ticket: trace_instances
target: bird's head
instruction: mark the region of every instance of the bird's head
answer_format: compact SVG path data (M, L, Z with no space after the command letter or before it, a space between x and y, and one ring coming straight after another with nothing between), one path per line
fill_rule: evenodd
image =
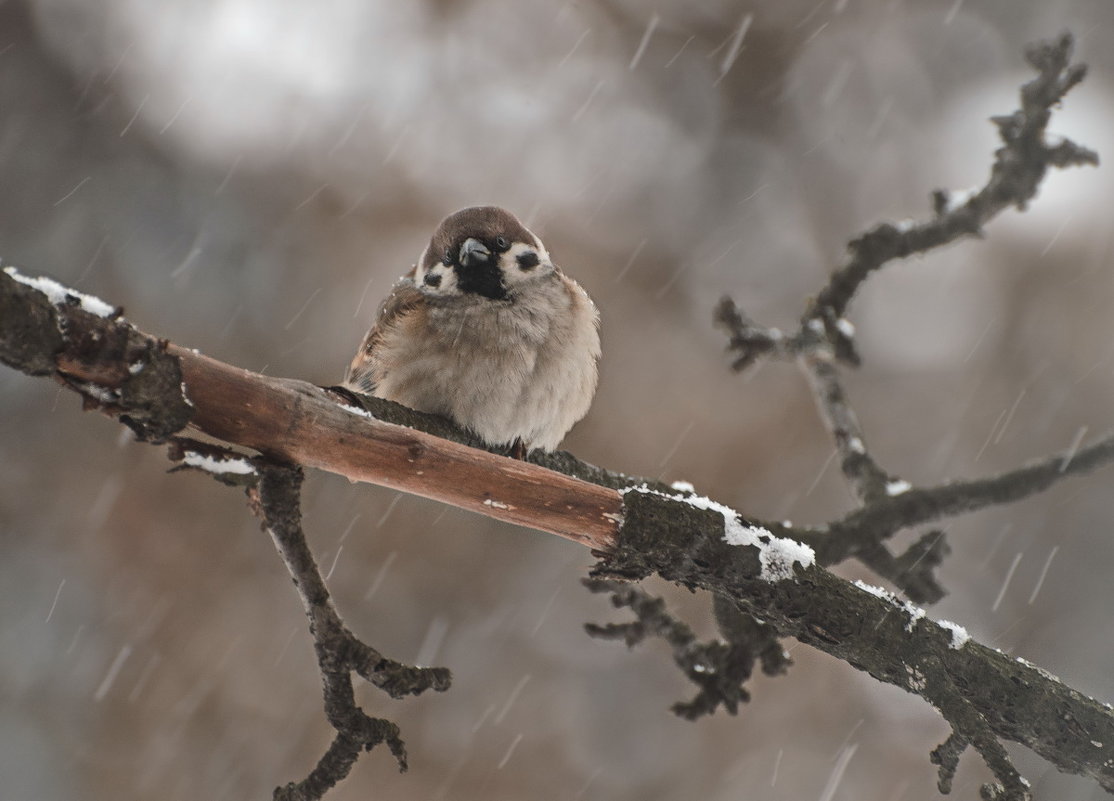
M425 294L432 297L477 296L493 300L508 300L531 283L554 272L555 268L540 240L511 213L494 205L464 208L445 218L438 227L415 269L414 281Z

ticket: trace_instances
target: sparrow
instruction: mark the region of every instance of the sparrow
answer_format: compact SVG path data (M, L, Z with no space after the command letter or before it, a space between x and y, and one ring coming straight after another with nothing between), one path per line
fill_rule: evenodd
M351 390L400 403L413 409L445 416L477 434L487 445L507 449L521 459L530 449L554 450L571 427L587 413L597 385L599 357L598 311L586 292L554 264L542 242L510 212L491 205L458 210L440 223L413 269L395 283L347 370L344 385Z

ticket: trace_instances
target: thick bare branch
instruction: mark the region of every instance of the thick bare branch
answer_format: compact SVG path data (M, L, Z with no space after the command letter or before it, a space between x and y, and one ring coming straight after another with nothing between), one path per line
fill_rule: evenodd
M1114 792L1114 710L1069 688L1046 672L958 635L958 629L929 621L922 611L882 590L843 581L815 564L795 566L792 579L770 581L763 578L763 549L780 545L776 540L766 546L732 545L727 541L735 523L719 510L650 492L625 493L625 519L617 549L597 566L596 575L634 581L652 573L690 588L702 588L733 600L752 615L775 627L781 636L791 636L843 660L878 679L926 698L950 721L965 720L967 704L981 716L987 726L980 734L1023 743L1063 771L1091 776L1109 792Z
M617 492L592 480L626 481L562 455L551 458L569 473L583 472L589 480L555 473L532 462L513 459L443 438L447 434L459 440L475 439L442 419L417 413L379 398L360 398L356 407L347 398L302 381L274 378L244 370L144 334L126 322L95 315L73 304L54 305L46 295L0 271L0 302L11 309L0 320L0 361L40 374L53 361L55 376L85 397L87 408L97 408L130 425L141 438L160 441L188 425L225 442L257 450L278 459L343 475L351 480L379 484L564 537L596 549L607 549L617 533L621 503ZM32 323L48 333L33 346L26 332Z
M205 419L208 432L273 455L304 453L308 462L327 468L332 464L311 443L335 443L342 453L355 442L377 449L381 460L402 459L399 465L380 465L365 457L343 467L362 477L436 469L431 457L460 452L480 487L502 487L508 482L534 482L551 505L538 510L536 519L520 511L520 522L544 530L575 525L569 517L561 527L552 523L595 503L576 495L588 486L591 498L615 498L614 519L626 521L607 537L573 537L609 557L602 572L609 578L639 578L654 572L683 585L708 589L773 627L780 636L794 636L888 682L919 692L905 668L935 655L996 736L1026 744L1065 771L1088 774L1113 791L1114 746L1098 748L1091 741L1114 744L1114 714L1041 672L973 643L952 650L951 632L911 616L898 602L865 592L815 566L792 572L791 560L813 561L806 549L778 537L816 539L817 533L772 524L753 529L729 510L704 499L582 464L567 455L552 455L552 465L583 475L578 481L535 464L525 464L359 414L315 386L256 375L144 336L123 322L102 318L71 305L57 306L35 291L6 306L13 313L0 319L0 360L12 362L5 348L22 310L51 322L44 329L62 331L61 349L30 356L31 363L55 362L55 374L98 409L124 418L132 414L130 399L137 396L146 416L143 431L161 431L187 420L162 414L162 407L187 410L194 425ZM168 375L181 375L191 402L185 402L179 381L159 380L163 399L129 384L147 369L134 370L133 352L146 354ZM1110 455L1101 449L1086 448L1067 459L1062 455L1035 469L1030 481L1054 481L1048 463L1055 464L1056 475L1092 466ZM437 422L390 405L367 400L378 416L433 425ZM323 761L343 764L354 740L339 737ZM949 509L997 494L984 488L971 500L969 491L955 487ZM334 722L361 737L372 733L366 720L338 717ZM0 272L0 303L23 286ZM359 651L349 658L348 667L361 673L375 661ZM495 518L507 513L496 505L472 501L470 507ZM352 689L348 673L331 691L342 701ZM912 491L885 499L884 503L910 503L919 496ZM112 347L78 350L73 343L108 342ZM625 487L623 493L591 483L592 478ZM310 598L320 597L320 587L308 580L304 586ZM49 334L43 347L58 348L59 339ZM725 536L751 545L728 546ZM1064 728L1064 713L1079 724ZM450 427L454 437L468 436Z

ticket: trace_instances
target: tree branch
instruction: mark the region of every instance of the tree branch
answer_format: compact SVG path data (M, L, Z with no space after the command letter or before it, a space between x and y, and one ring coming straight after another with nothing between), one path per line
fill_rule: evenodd
M1054 41L1037 43L1026 49L1026 60L1039 74L1021 88L1021 108L1009 115L992 118L1004 145L996 152L988 183L971 195L950 196L938 189L934 194L935 219L917 225L882 224L849 243L850 257L832 276L804 314L803 325L818 319L826 325L842 318L860 285L871 273L891 261L945 245L967 235L980 235L983 226L1010 205L1023 211L1034 196L1048 168L1099 164L1097 154L1066 139L1048 143L1045 136L1052 109L1087 74L1085 65L1069 65L1073 48L1073 37L1066 32Z
M630 580L654 573L691 588L705 588L772 627L779 636L793 636L883 680L924 695L908 681L906 665L917 666L919 658L938 657L966 701L974 705L996 736L1026 744L1063 770L1089 775L1114 792L1114 746L1095 747L1091 741L1114 744L1114 714L1039 671L972 643L953 651L950 631L918 618L907 631L908 607L857 588L821 569L808 548L786 538L805 541L817 532L772 524L751 527L733 511L705 498L585 464L564 453L538 457L555 469L509 459L417 430L424 425L466 442L469 435L443 421L370 398L359 400L376 413L373 418L348 405L349 399L298 381L275 379L244 371L144 335L122 320L98 316L64 300L61 304L0 271L0 360L41 374L50 363L55 377L84 398L86 406L119 418L149 442L164 439L186 424L235 444L260 450L270 459L301 457L315 467L433 497L495 517L566 535L606 557L599 577ZM394 742L392 733L361 719L330 714L330 721L343 729L301 792L317 792L319 777L350 767L355 742ZM327 696L345 705L352 687L327 664L322 667ZM1086 448L1075 455L1066 471L1103 462L1104 454ZM512 510L482 501L521 497L524 505ZM320 597L321 586L306 578L300 588L312 599ZM346 658L354 671L377 660L360 658L361 652ZM321 631L333 626L331 610L323 623L310 619ZM283 557L296 571L305 554ZM460 469L474 485L443 487L461 479ZM574 528L591 523L598 533L583 535ZM34 329L42 334L36 343L20 333ZM418 472L441 476L436 486ZM1079 725L1063 727L1064 714ZM909 502L900 494L889 503ZM531 502L534 491L545 503Z
M733 603L716 595L717 617L727 641L699 642L690 627L667 613L663 598L652 596L636 586L606 579L585 579L584 583L592 592L610 593L613 606L630 608L638 619L630 623L600 625L589 623L584 626L589 635L600 639L621 640L630 648L652 635L664 639L672 648L674 660L686 677L701 689L692 701L675 703L671 709L678 716L691 720L714 713L721 704L732 716L737 713L739 704L749 701L751 696L742 686L752 673L755 663L760 663L764 673L771 676L785 673L792 662L782 648L773 627L755 621L751 615L740 613Z
M326 717L338 734L310 774L302 781L275 788L274 801L315 801L346 776L360 754L385 743L404 772L407 768L406 751L396 723L368 716L356 703L351 677L352 671L396 699L430 690L446 691L452 679L447 668L419 668L388 659L355 636L341 621L301 529L300 492L303 475L301 468L259 457L248 460L226 449L177 437L171 444L171 458L186 467L206 472L223 483L245 486L251 508L271 536L303 602L322 678Z
M1005 749L994 733L983 714L957 689L956 684L936 658L925 661L928 671L924 680L929 698L954 729L947 741L932 752L931 760L940 765L940 780L938 787L946 793L965 743L970 744L980 755L1000 783L983 785L981 796L986 801L1030 801L1029 783L1018 773Z
M1110 793L1114 788L1114 710L1076 692L1046 672L962 637L954 625L940 625L927 619L923 611L878 588L846 582L815 564L794 564L792 580L764 580L763 557L785 546L785 541L769 535L769 544L738 546L727 542L734 524L731 514L658 493L632 491L624 494L624 521L617 550L604 558L593 573L600 577L635 581L653 573L692 589L705 589L731 599L754 616L775 627L781 636L792 636L875 677L928 699L950 721L963 720L968 703L985 721L985 733L1026 745L1063 771L1091 776Z
M854 327L844 316L859 287L874 272L892 261L938 248L968 235L981 235L982 227L1010 205L1025 210L1049 168L1098 164L1098 155L1064 138L1049 142L1046 133L1052 110L1086 74L1085 65L1070 65L1073 38L1066 32L1056 40L1029 46L1025 58L1039 74L1020 89L1020 108L1009 115L992 118L1002 142L985 185L974 192L951 194L938 190L933 193L934 219L920 223L881 224L848 243L849 257L807 307L797 330L790 335L757 324L728 297L720 300L714 320L728 331L734 369L741 370L766 357L794 359L808 379L820 412L841 457L841 469L862 507L841 520L816 530L797 531L800 539L815 548L821 565L833 565L853 556L920 602L934 602L944 594L932 571L947 545L932 532L937 551L912 551L896 557L882 543L902 529L991 505L1013 501L1041 491L1068 475L1090 471L1114 459L1114 445L1108 437L1081 451L1064 454L995 478L952 483L932 489L917 489L885 471L870 454L864 433L839 376L838 363L856 366L861 362L853 341Z
M895 495L880 498L870 505L854 511L827 526L825 531L799 532L800 539L816 549L821 564L831 565L857 555L865 548L891 537L902 529L998 505L1014 502L1041 492L1069 476L1084 475L1114 462L1114 433L1109 433L1083 448L1073 448L1042 458L1022 467L988 478L950 482L934 487L910 489Z
M192 350L147 336L123 320L99 316L67 302L57 305L27 282L35 281L8 267L0 275L0 360L20 370L43 375L49 362L57 378L84 396L87 408L97 408L131 426L141 440L157 442L188 426L225 442L255 450L278 459L419 495L510 522L553 533L599 550L609 548L618 530L622 503L612 486L624 486L630 479L579 462L566 455L541 455L530 463L472 447L475 437L439 418L414 412L391 402L323 389L302 381L268 377L225 364ZM536 464L550 459L568 475L557 474Z

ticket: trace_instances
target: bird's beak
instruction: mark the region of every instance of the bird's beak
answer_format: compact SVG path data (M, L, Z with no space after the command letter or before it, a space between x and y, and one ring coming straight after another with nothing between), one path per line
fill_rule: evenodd
M459 264L466 267L483 262L487 261L491 255L490 250L481 242L474 238L468 238L462 245L459 252L458 259Z

